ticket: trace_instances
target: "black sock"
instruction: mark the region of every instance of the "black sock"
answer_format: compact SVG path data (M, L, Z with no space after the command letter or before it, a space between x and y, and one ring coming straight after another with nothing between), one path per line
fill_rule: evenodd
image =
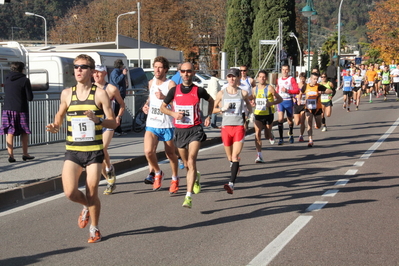
M326 121L325 117L323 117L322 120L322 124L325 125Z
M292 135L293 135L293 125L289 125L289 134Z
M283 138L283 123L278 123L278 129L280 138Z
M231 175L230 182L235 183L235 182L237 175L239 167L239 162L233 162L232 164L231 171Z

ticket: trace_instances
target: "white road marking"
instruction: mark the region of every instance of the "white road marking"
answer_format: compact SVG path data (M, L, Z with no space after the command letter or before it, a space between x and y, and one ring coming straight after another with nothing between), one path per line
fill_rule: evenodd
M355 175L356 174L358 170L356 169L352 169L348 170L345 174L346 175Z
M345 186L349 181L349 179L340 179L333 185L336 186Z
M339 191L340 190L335 190L336 189L332 190L328 190L321 196L326 197L334 197Z
M365 162L363 161L358 161L354 163L354 166L360 167L364 165Z
M280 252L300 231L314 216L309 216L301 215L295 220L281 233L254 258L248 265L268 265Z
M399 124L399 117L394 123L371 147L359 158L362 159L368 159L373 153L385 140L385 139L389 137L390 135L396 128Z
M317 201L315 202L308 207L305 211L308 212L318 211L322 209L328 202L326 201Z

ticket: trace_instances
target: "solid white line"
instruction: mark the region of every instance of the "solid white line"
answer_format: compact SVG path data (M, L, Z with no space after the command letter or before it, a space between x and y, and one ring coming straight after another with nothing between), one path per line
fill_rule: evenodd
M257 255L248 265L268 265L279 253L299 232L314 216L308 216L302 215L295 220L278 236Z
M336 186L345 186L349 181L349 179L340 179L333 185Z
M364 165L365 162L363 161L358 161L354 163L354 166L360 167Z
M362 159L368 159L373 153L385 140L385 139L389 137L390 135L396 128L399 124L399 117L394 123L371 147L359 158Z
M352 169L348 170L345 174L346 175L355 175L357 173L358 169Z
M340 191L338 190L328 190L321 196L326 197L333 197Z
M328 202L326 201L317 201L315 202L308 207L305 211L308 212L318 211L322 209Z

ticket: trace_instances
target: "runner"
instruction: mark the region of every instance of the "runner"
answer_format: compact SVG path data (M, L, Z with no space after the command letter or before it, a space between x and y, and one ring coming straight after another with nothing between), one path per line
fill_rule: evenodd
M393 85L396 95L396 101L399 101L399 70L399 64L398 62L396 69L394 69L391 71L391 75L393 83Z
M161 189L164 174L159 165L156 153L159 141L163 141L165 153L169 160L172 171L172 180L169 190L170 194L174 194L178 192L179 187L178 168L178 161L175 150L175 146L173 138L174 134L174 129L172 119L171 117L166 115L159 110L165 97L170 89L176 86L175 82L165 77L169 69L169 62L165 57L159 56L154 59L153 67L154 71L154 78L149 83L149 96L143 108L143 113L148 114L146 124L146 131L144 137L144 151L149 165L150 173L144 181L147 184L152 184L154 192Z
M322 126L322 132L328 131L327 130L326 121L326 117L330 117L332 113L332 107L333 105L332 98L334 94L334 88L332 82L331 82L327 80L327 76L326 74L322 74L321 76L321 80L323 80L319 83L328 89L332 89L333 93L329 94L324 93L320 95L321 99L322 107L322 122L321 120Z
M262 152L262 142L261 135L262 129L265 129L265 138L270 140L271 143L274 143L274 137L272 134L273 120L274 122L275 105L281 103L282 99L280 95L276 93L274 87L267 83L267 72L261 69L258 74L258 85L252 88L252 94L254 97L255 106L254 115L255 139L255 144L257 153L257 157L254 163L264 163Z
M114 102L117 101L120 107L116 117L116 121L117 125L120 125L125 108L125 103L121 96L118 88L104 80L107 74L107 68L103 65L96 65L95 70L93 74L94 83L97 87L97 88L105 90L107 93L111 103L111 108L114 108ZM102 170L102 175L106 178L107 182L107 186L103 194L110 195L116 188L116 179L115 170L111 162L110 157L108 152L108 148L114 135L114 129L108 128L103 127L103 142L104 160Z
M252 102L252 87L256 86L255 85L255 81L252 78L247 75L248 71L248 67L246 65L242 65L241 67L240 65L240 71L241 75L239 87L241 89L247 91L249 98ZM244 120L246 119L244 118L248 116L248 109L245 102L244 103L244 107L242 115L244 122L244 126L246 131L248 128L248 121Z
M207 127L210 125L210 119L214 105L214 100L203 88L195 86L192 82L195 73L193 65L187 62L182 65L180 72L184 83L178 85L174 88L170 89L161 106L161 112L174 118L174 123L176 128L175 133L175 141L182 159L187 169L187 191L185 199L183 203L183 207L192 208L192 193L198 194L201 190L200 181L200 174L197 170L196 162L201 141L206 139L206 135L203 130L199 107L201 98L208 101L208 115L204 122L204 126ZM173 101L174 112L166 107Z
M358 68L357 67L355 74L352 78L353 90L352 89L354 102L356 106L356 110L359 110L360 100L362 92L363 82L364 78L361 74L361 70Z
M300 142L304 142L303 136L305 129L305 111L306 95L302 94L301 98L299 98L300 94L297 94L295 99L294 112L294 118L295 124L296 126L300 126L300 133L298 141ZM304 72L301 72L299 76L300 82L299 80L298 86L300 90L304 91L306 87L306 77Z
M305 91L300 93L300 98L302 97L302 93L306 95L306 110L305 112L308 136L309 140L308 147L313 147L314 144L313 139L313 118L315 118L316 128L320 128L321 124L321 118L322 106L320 98L320 93L330 94L334 91L316 83L319 77L317 73L311 73L310 82L306 86Z
M224 185L224 188L228 194L233 194L234 186L239 170L239 156L242 150L244 142L245 134L244 122L242 118L242 113L245 101L249 112L252 116L252 107L248 98L248 92L239 88L240 72L238 69L230 68L227 73L228 87L222 91L218 92L214 105L215 106L213 112L216 113L221 112L223 116L221 134L227 158L231 164L231 175L229 183Z
M277 105L278 117L278 123L279 137L280 137L278 145L283 145L284 142L283 137L283 131L284 113L286 113L289 127L289 133L288 131L289 138L289 142L292 143L294 142L293 129L293 108L294 104L293 99L294 95L299 93L299 89L297 84L295 78L289 76L290 67L287 65L283 65L281 69L282 75L277 82L277 87L276 92L283 98L283 102Z
M365 81L366 87L366 91L370 98L369 97L369 102L372 103L372 95L374 90L375 92L376 88L376 83L378 74L377 73L374 69L374 65L372 64L371 63L368 71L367 69L366 76L366 83Z
M93 243L101 241L101 235L98 225L101 205L98 195L98 187L101 175L102 164L104 159L102 136L102 127L111 128L115 129L117 125L110 105L110 101L106 91L97 88L91 81L95 67L94 59L87 55L81 54L74 59L74 74L77 84L71 88L64 89L61 94L60 106L58 111L52 124L47 125L46 130L52 133L56 133L60 130L65 114L67 115L67 134L65 159L62 174L62 182L65 195L72 201L82 204L83 208L78 220L78 226L82 228L86 227L91 216L90 236L87 243ZM86 195L78 189L79 178L82 172L83 168L86 168ZM102 119L105 113L106 118Z
M375 86L376 90L374 94L378 99L382 94L381 87L382 89L382 71L379 66L380 65L376 63L375 65L374 63L374 68L377 73L377 79L375 83Z
M343 89L343 101L344 101L343 105L343 109L347 109L347 112L350 112L350 107L352 95L352 77L348 75L345 75L343 78L343 82L341 86Z
M386 96L389 94L390 86L390 74L391 74L389 70L387 65L385 65L383 70L381 74L382 78L382 81L381 81L383 89L384 97L384 101L388 100Z

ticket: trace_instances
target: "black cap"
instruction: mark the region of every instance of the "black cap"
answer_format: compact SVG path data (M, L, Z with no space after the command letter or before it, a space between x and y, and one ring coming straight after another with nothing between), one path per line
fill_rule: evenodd
M236 77L240 77L240 73L239 69L234 68L230 68L228 71L226 76L231 75L232 75Z

